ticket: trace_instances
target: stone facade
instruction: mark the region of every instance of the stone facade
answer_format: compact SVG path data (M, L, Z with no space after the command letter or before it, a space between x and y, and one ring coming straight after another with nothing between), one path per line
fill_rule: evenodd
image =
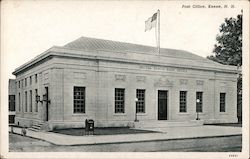
M196 110L196 92L202 92L202 111L198 116L206 123L230 123L237 122L236 86L237 72L236 68L213 63L205 59L200 58L196 59L183 59L176 57L161 55L153 53L106 50L86 50L74 49L65 47L53 47L33 60L16 69L15 71L17 88L16 93L16 124L29 127L40 122L44 122L48 124L50 129L70 127L83 127L85 119L94 119L97 127L129 126L134 123L135 117L136 105L135 101L136 95L136 89L145 89L145 113L137 113L137 118L141 121L154 121L158 120L158 90L164 90L168 92L167 103L167 120L172 121L180 121L195 120L197 115ZM74 86L85 87L85 113L74 113ZM124 113L115 113L115 88L121 88L125 89L125 96ZM180 91L187 91L186 104L186 112L180 112ZM220 93L226 93L225 104L225 112L220 112ZM48 90L48 101L42 101L43 95L46 94L46 86ZM42 100L36 103L36 90Z

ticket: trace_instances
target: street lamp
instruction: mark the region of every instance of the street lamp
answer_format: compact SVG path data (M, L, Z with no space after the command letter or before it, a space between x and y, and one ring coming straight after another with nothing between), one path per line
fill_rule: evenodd
M137 107L136 107L138 100L138 98L135 98L135 118L134 122L138 122L139 120L137 118Z
M43 99L41 100L39 95L36 95L36 102L38 103L39 102L44 103L42 102L46 102L50 103L50 100L47 99L47 95L45 93L43 96Z
M196 120L200 120L199 115L198 109L196 107L197 116ZM200 99L196 99L197 104L201 103L200 102Z
M36 95L36 101L37 103L40 102L42 103L43 101L40 100L40 96L38 95Z
M43 97L43 101L46 102L50 103L50 101L47 96L47 94L44 94Z

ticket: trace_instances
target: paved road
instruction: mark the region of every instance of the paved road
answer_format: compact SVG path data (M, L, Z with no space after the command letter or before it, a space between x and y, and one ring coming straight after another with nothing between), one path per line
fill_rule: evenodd
M242 142L242 137L241 135L226 137L204 138L196 139L174 140L159 141L143 142L133 143L111 144L90 145L74 146L59 146L51 144L47 142L18 135L14 134L9 134L10 142L10 152L16 151L20 152L147 152L151 151L154 152L158 151L173 152L241 152Z

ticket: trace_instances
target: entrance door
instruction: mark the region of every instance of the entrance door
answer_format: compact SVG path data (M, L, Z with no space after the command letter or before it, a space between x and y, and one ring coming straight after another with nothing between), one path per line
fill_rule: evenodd
M167 103L168 95L168 91L158 90L158 120L167 120Z
M45 97L46 101L44 102L46 102L45 115L45 121L48 121L49 113L48 109L49 103L48 101L49 97L48 99L49 96L48 87L45 87L46 92Z

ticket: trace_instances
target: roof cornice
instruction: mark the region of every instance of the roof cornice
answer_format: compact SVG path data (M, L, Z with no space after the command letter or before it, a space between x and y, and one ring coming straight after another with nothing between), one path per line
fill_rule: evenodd
M162 66L166 66L173 67L190 69L203 70L219 72L235 73L239 73L236 66L228 66L226 67L222 65L225 68L212 66L210 67L199 66L196 66L181 64L165 63L167 62L161 63L163 62L149 61L145 60L129 59L118 57L119 56L114 57L106 56L102 56L102 54L106 52L120 54L121 56L125 55L124 56L128 54L127 52L115 52L103 50L99 50L95 51L91 50L77 50L69 48L62 47L56 46L54 46L44 52L33 59L17 68L12 74L16 75L31 67L45 59L49 57L53 57L54 56L59 57L88 59L93 60L100 60L118 62L132 63L139 64L148 64ZM145 56L160 56L162 55L159 55L145 54ZM141 54L143 53L139 53L137 54Z

